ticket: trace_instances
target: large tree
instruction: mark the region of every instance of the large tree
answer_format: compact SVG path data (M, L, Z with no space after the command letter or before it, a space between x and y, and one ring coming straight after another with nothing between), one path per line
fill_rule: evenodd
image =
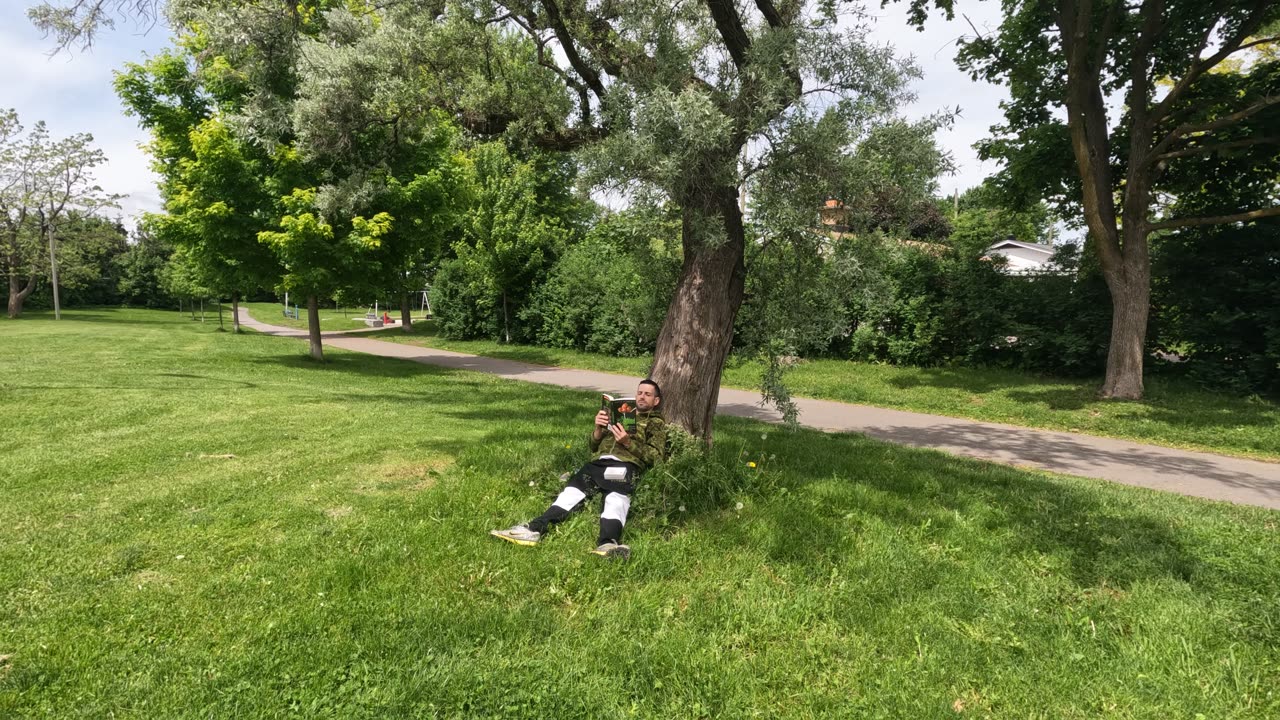
M961 39L958 63L978 78L1010 86L1011 99L1005 106L1006 125L997 127L982 152L1005 162L1003 178L1008 188L1057 198L1065 215L1081 215L1109 288L1114 309L1103 397L1133 399L1142 397L1144 354L1151 294L1150 236L1174 228L1248 222L1280 214L1275 192L1256 205L1220 215L1190 216L1179 213L1162 191L1171 167L1196 163L1207 156L1280 140L1256 128L1280 107L1274 60L1259 60L1248 72L1255 80L1227 103L1191 104L1213 70L1246 49L1275 43L1279 39L1265 29L1280 17L1280 4L1267 0L1048 0L1039 2L1004 2L1005 15L998 29ZM950 18L955 0L911 0L914 22L925 23L929 6L940 8Z
M516 129L546 148L580 149L588 181L624 195L657 195L681 209L683 267L658 340L652 374L664 387L667 417L710 440L722 368L731 346L734 320L743 299L749 226L740 201L745 188L749 193L789 193L798 211L788 218L794 224L813 224L822 183L811 182L855 136L853 130L894 106L910 68L894 59L889 48L871 46L857 17L841 16L849 4L757 1L752 5L715 0L675 5L660 2L590 3L577 0L539 2L468 3L453 7L437 25L462 16L471 24L524 33L532 42L534 60L569 91L570 111L567 121L520 109L524 96L510 82L496 44L481 44L480 57L455 85L488 89L482 93L442 94L440 102L455 110L463 123L479 132Z

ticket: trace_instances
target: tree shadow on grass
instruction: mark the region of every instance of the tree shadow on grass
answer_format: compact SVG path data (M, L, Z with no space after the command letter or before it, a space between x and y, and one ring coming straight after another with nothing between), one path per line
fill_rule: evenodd
M1135 503L1114 488L1094 489L1009 468L917 450L902 449L859 436L799 431L767 446L780 481L791 490L786 497L765 498L753 510L752 520L769 526L768 558L819 574L826 572L850 547L839 540L851 521L870 516L899 529L907 539L925 527L944 540L957 523L981 522L984 530L1011 537L1008 555L1026 549L1066 559L1072 580L1083 586L1127 587L1141 580L1168 578L1195 584L1200 561L1187 547L1187 540L1161 510L1162 502L1196 502L1174 498L1152 498L1151 503ZM758 429L735 424L721 434L742 439L749 445ZM715 524L744 543L750 542L736 521Z

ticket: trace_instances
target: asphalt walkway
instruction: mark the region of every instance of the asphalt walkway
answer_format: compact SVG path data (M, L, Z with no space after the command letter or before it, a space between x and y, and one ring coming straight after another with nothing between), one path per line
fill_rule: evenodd
M1110 438L1035 429L822 400L796 398L802 425L824 431L855 432L886 441L1016 466L1105 480L1210 499L1280 509L1280 464L1175 449ZM542 366L359 337L357 332L324 332L325 345L379 356L399 358L432 365L489 373L509 379L602 392L629 389L638 378L601 372ZM780 413L760 406L758 392L721 388L717 413L781 423ZM241 307L241 324L262 333L306 339L306 331L269 325L255 320Z

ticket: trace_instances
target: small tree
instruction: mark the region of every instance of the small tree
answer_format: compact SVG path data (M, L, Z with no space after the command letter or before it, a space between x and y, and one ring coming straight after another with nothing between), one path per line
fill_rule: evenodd
M315 191L298 189L281 199L287 213L280 222L280 231L261 231L257 238L275 253L285 270L282 282L283 290L306 295L309 314L309 332L310 354L314 359L324 361L319 321L319 297L331 297L336 290L354 284L357 279L368 276L372 253L380 246L382 237L392 229L393 219L388 213L380 213L369 219L358 217L352 219L352 231L343 237L335 236L334 227L315 211Z

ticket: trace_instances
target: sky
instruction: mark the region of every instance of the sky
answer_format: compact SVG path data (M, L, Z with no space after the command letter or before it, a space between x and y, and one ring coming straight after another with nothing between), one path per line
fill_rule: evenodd
M0 0L0 108L14 108L27 128L44 119L54 138L89 131L110 162L98 168L97 181L106 191L126 195L118 212L129 227L142 211L159 211L161 203L147 157L139 146L149 138L127 114L112 89L113 72L156 53L170 45L167 27L140 25L129 19L118 19L115 28L104 31L90 50L49 54L54 44L31 25L24 12L36 0ZM925 74L913 87L918 99L903 110L909 118L923 117L944 108L960 107L961 112L953 127L938 134L939 143L951 153L957 167L954 175L939 178L940 192L945 195L971 187L996 170L996 165L978 160L972 145L988 134L988 128L1001 120L998 103L1008 95L1004 88L973 81L954 66L955 39L973 31L959 15L953 23L932 17L924 33L908 27L901 3L880 10L872 0L870 13L876 20L872 34L874 42L893 45L901 55L913 55ZM999 3L962 1L960 9L980 29L998 24Z

